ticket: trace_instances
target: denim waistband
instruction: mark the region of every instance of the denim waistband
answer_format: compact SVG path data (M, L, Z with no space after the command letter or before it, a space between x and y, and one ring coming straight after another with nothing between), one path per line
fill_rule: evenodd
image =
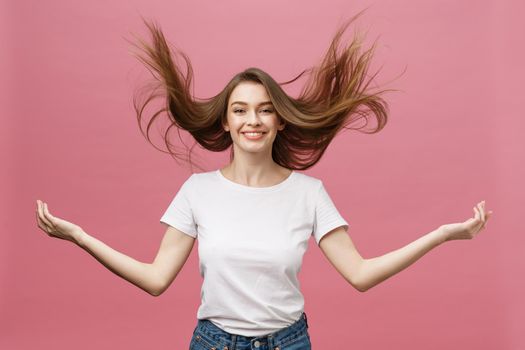
M240 348L248 346L254 349L274 349L274 347L291 342L296 338L307 332L308 324L306 313L304 311L299 319L289 326L268 334L260 336L245 336L229 333L220 328L207 319L199 319L195 332L198 332L205 342L207 341L214 346L218 345L217 350L228 349L235 349L238 345Z

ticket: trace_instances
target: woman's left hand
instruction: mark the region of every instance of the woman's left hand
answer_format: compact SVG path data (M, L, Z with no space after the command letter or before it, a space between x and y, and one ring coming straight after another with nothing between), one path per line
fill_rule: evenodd
M486 212L485 207L485 200L476 205L473 209L475 214L473 218L470 218L464 222L460 223L447 224L440 227L443 232L445 236L445 241L454 240L467 239L471 239L475 237L481 230L485 228L488 220L491 216L493 212L491 211Z

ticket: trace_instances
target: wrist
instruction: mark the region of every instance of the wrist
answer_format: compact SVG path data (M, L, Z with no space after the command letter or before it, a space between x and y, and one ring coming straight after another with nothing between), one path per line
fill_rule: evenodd
M73 240L78 246L83 247L84 242L87 235L87 233L80 228L78 230L77 229L73 235Z
M449 239L448 232L444 226L445 225L441 225L436 231L439 233L437 234L440 238L440 244L448 241Z

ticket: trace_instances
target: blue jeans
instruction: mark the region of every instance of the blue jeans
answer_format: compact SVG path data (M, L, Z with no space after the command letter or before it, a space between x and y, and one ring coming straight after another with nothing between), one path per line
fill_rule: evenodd
M304 311L299 319L289 326L266 335L248 337L229 333L219 328L210 321L206 319L199 320L192 337L190 344L190 350L311 350L311 345L306 314Z

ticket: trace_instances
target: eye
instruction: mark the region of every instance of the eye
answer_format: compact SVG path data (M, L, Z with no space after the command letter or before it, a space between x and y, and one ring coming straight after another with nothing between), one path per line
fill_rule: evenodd
M244 111L241 109L234 109L233 113L234 112L235 113Z
M271 109L264 109L263 112L268 113L273 113L273 110Z

